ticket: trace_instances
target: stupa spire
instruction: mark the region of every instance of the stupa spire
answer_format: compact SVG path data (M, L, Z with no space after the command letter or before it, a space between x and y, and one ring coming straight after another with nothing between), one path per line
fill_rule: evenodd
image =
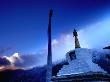
M75 39L75 48L80 48L80 43L79 43L77 31L74 29L73 36Z

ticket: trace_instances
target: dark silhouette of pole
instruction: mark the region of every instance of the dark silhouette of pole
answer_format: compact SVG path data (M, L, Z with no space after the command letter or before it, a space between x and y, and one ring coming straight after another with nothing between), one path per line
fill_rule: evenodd
M48 31L48 50L47 63L47 69L46 82L50 82L51 81L52 73L52 54L51 41L51 19L53 12L52 8L49 13L49 18Z

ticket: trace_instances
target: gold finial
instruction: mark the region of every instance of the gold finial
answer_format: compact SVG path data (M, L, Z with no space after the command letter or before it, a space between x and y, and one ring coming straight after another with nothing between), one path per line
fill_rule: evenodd
M75 48L80 48L80 43L79 43L77 31L74 29L73 36L75 39Z

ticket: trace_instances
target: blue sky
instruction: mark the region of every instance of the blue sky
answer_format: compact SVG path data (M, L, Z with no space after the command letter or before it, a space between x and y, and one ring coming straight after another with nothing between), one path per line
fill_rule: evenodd
M0 47L12 47L13 49L13 50L24 53L29 53L34 52L40 49L46 44L47 40L47 33L48 17L48 12L51 7L54 11L53 19L52 22L52 26L53 30L52 33L53 38L55 38L59 37L61 33L65 33L72 32L74 28L78 29L78 30L86 25L91 24L100 20L104 20L103 19L109 12L110 7L109 3L110 4L109 0L86 0L62 0L60 1L56 0L50 1L52 0L2 0L4 1L0 1L0 38L1 42L0 43Z
M93 32L95 29L95 33L97 37L95 38L99 37L98 28L100 31L101 32L105 32L105 34L102 38L106 39L104 40L110 41L109 38L109 32L108 34L109 27L109 23L110 19L109 20L110 14L110 1L108 0L59 0L61 1L57 0L4 0L0 1L0 48L10 47L13 49L9 52L4 54L8 56L15 52L19 52L23 54L26 53L26 54L31 53L37 53L38 51L42 51L42 49L46 48L47 40L47 33L48 21L48 17L49 9L53 9L52 28L52 38L55 42L55 40L61 41L61 44L63 44L61 37L65 35L71 34L74 28L75 28L80 31L81 30L83 30L84 34L81 38L81 41L85 35L85 39L89 46L92 46L92 48L96 48L98 47L102 48L105 44L106 47L109 43L109 41L106 45L106 41L100 39L101 41L99 44L98 42L94 42L93 38L95 35L92 35L92 37L93 39L89 38L89 34L91 35ZM64 52L73 48L74 47L68 47L66 45L64 50L62 50L62 55L63 53ZM99 29L100 27L93 26L98 23L102 23L98 26L104 26L100 28L104 28L101 30ZM85 29L89 30L88 31L88 33L86 33ZM92 30L92 31L88 28L93 27ZM108 25L108 26L106 26L106 20ZM105 22L105 24L103 24L103 22L104 20ZM107 30L103 29L107 27ZM65 43L68 45L72 46L72 45ZM106 30L107 31L108 35L106 34ZM102 43L103 45L103 46L101 45ZM60 47L62 46L57 46ZM67 47L68 49L65 48Z

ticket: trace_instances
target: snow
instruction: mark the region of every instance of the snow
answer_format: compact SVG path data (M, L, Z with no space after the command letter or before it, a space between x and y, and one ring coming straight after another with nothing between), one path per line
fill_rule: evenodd
M93 51L94 53L92 57L93 62L96 63L100 61L101 60L107 60L106 56L109 55L110 55L110 50L106 49L94 49Z
M94 63L100 60L100 58L104 58L105 59L106 58L106 54L110 54L110 50L105 50L107 49L103 50L105 49L91 49L81 48L77 48L79 49L75 49L76 59L72 60L71 62L68 56L67 58L69 59L66 59L70 61L68 61L69 63L69 65L64 65L62 69L58 71L60 72L57 74L58 76L72 74L84 73L91 72L101 72L106 73L106 71L105 71L99 66L97 65L99 64ZM68 52L67 55L69 55Z

